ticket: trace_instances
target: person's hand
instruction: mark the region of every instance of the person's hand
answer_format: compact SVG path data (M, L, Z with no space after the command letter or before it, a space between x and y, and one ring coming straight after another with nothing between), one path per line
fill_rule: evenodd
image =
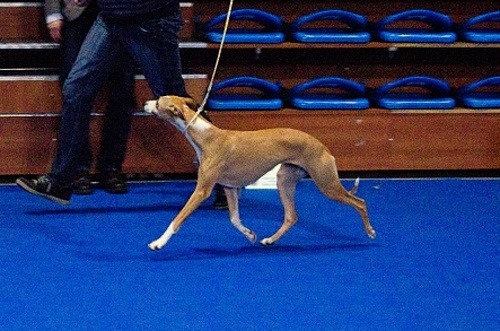
M86 6L90 0L73 0L76 5L79 6Z
M62 39L62 27L64 23L63 20L56 20L47 24L47 26L50 36L55 42L60 43Z

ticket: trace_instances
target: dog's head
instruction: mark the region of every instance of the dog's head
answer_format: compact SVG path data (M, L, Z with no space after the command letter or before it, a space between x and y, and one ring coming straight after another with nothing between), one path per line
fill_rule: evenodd
M146 102L144 108L145 111L156 115L161 119L168 121L181 130L185 129L195 115L197 106L196 102L192 98L169 95L167 96L162 96L157 100L151 100Z

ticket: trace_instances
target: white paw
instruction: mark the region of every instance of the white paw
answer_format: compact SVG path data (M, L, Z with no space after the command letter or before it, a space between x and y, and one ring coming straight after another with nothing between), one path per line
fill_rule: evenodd
M163 248L164 244L160 243L159 240L156 240L148 244L148 248L153 251L157 251Z
M266 246L272 245L275 243L270 239L272 238L264 238L264 239L260 241L261 245Z
M367 232L367 236L368 234L369 238L374 239L376 238L376 233L374 229L369 229Z

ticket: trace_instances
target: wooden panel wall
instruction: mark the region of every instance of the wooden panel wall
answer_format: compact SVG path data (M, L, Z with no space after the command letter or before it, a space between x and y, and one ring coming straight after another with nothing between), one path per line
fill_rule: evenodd
M0 38L8 40L46 40L50 39L46 26L44 14L43 1L33 2L0 2ZM180 33L180 39L190 39L193 33L193 3L187 2L181 3L181 10L183 17L184 26Z
M13 2L9 3L0 3L0 38L11 39L45 39L49 37L47 31L42 4L37 2L27 2L23 3L19 2Z
M412 170L500 170L500 110L491 109L482 111L459 108L448 111L413 111L393 112L373 107L366 111L304 111L288 108L279 111L211 112L211 118L220 128L246 130L283 126L296 128L311 133L327 145L336 157L340 170L349 171ZM390 80L413 74L429 75L444 79L455 89L487 75L500 75L500 46L459 43L448 45L439 44L419 45L392 45L375 41L365 45L303 45L287 41L279 45L225 45L215 81L238 75L251 75L281 82L286 90L306 80L323 75L340 76L363 82L372 90ZM0 175L39 174L49 170L57 141L61 96L56 74L58 53L57 45L49 43L43 15L42 0L31 3L0 3L0 153ZM128 173L154 173L191 174L195 172L194 154L184 137L168 125L153 117L140 112L143 102L152 97L146 82L139 75L136 86L138 103L124 169ZM349 10L365 15L372 25L382 18L397 11L413 8L425 8L437 10L450 15L456 25L475 15L500 8L494 1L478 0L435 1L429 0L365 0L339 1L310 0L297 5L290 2L251 0L235 1L235 8L258 8L281 15L288 24L300 16L319 9L334 8ZM197 0L181 5L185 24L181 34L181 51L184 71L205 76L185 80L189 91L200 103L207 85L207 76L212 73L218 45L204 42L197 33L200 24L227 10L228 1L219 0ZM96 100L91 129L91 137L95 152L99 149L99 140L106 100L106 90Z
M458 169L489 169L498 167L500 162L500 117L498 113L480 113L467 112L450 114L445 112L360 112L342 111L338 112L286 110L282 113L276 112L212 112L211 117L221 127L231 129L255 130L265 128L284 126L305 130L326 144L337 159L339 169L352 171L361 170L367 171L388 170L435 170Z
M44 79L4 81L0 81L0 91L11 91L10 94L0 93L0 154L2 158L0 169L0 175L37 174L48 171L57 145L57 135L61 106L60 91L56 77L49 76ZM193 173L197 170L193 166L194 154L182 135L166 124L150 115L141 113L144 102L152 98L152 94L144 79L139 76L136 83L137 113L134 117L127 156L124 166L125 171L131 173ZM100 132L102 124L102 114L105 110L106 94L102 93L97 100L91 126L91 139L94 152L97 153L100 147ZM185 77L186 87L190 94L199 99L203 96L207 83L206 76L189 75Z

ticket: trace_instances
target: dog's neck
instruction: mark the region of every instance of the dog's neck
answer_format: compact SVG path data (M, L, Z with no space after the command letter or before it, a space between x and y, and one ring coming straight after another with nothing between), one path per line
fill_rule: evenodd
M187 130L199 116L201 111L203 110L201 109L197 110L199 111L194 112L193 116L187 121L186 120L187 125L186 123L186 129L184 130Z
M193 136L194 135L201 135L205 134L215 127L214 126L214 125L207 121L205 118L201 117L197 117L191 121L186 121L186 124L184 130L184 134Z
M197 112L191 109L185 105L183 113L183 119L182 119L184 127L183 132L186 135L190 129L194 129L197 132L201 133L211 128L213 125L204 118Z
M203 148L207 145L206 142L212 140L216 132L221 130L212 124L207 120L201 116L194 117L195 112L192 112L193 117L187 116L184 120L184 128L181 130L184 135L195 151L199 160L200 160L203 152Z

